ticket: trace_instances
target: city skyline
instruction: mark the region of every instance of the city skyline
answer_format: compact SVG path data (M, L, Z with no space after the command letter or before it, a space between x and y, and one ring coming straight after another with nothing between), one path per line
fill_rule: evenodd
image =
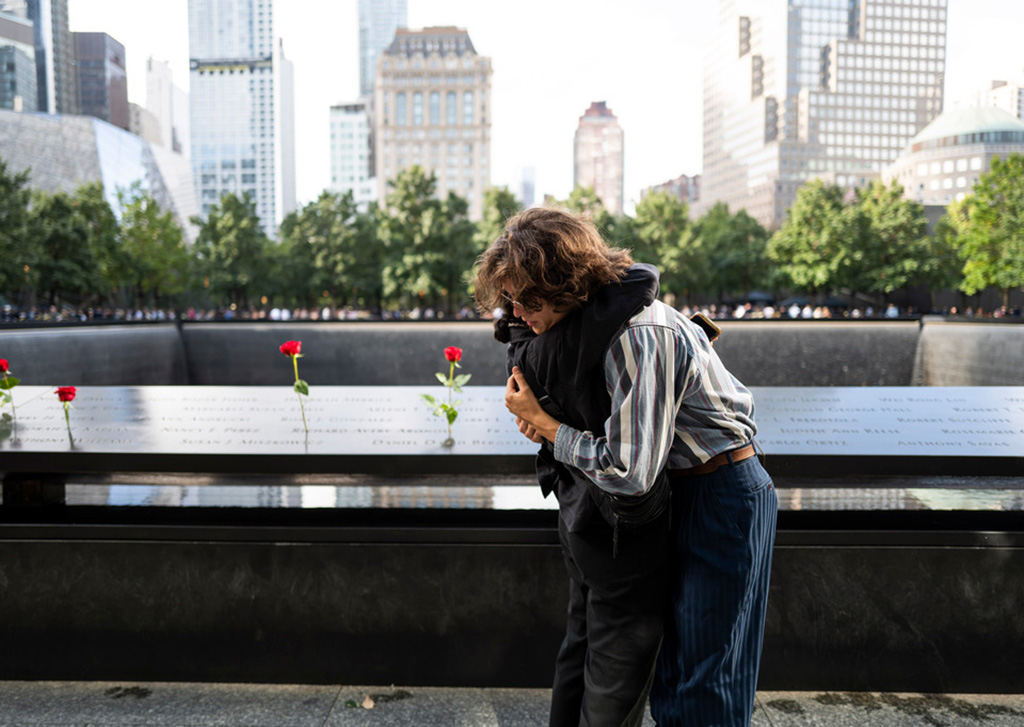
M495 12L493 7L464 0L410 1L409 28L451 24L469 31L479 52L494 59L492 184L517 188L524 167L534 167L537 199L548 193L563 199L572 189L573 134L582 108L602 99L614 108L626 135L625 190L627 213L645 188L683 175L701 174L701 81L705 40L717 17L717 3L640 0L627 9L614 2L547 4L526 0L512 12ZM277 31L284 41L285 53L295 62L298 196L302 205L330 186L329 106L356 98L359 90L357 1L340 3L302 3L302 7L283 5L277 13ZM995 79L1024 77L1024 61L1015 42L1024 31L1024 6L1005 0L950 0L945 108L952 108ZM144 19L130 0L68 0L72 30L107 32L126 46L131 101L145 103L145 63L150 55L170 62L176 84L188 86L187 0L170 0L147 9ZM976 44L984 39L984 54Z

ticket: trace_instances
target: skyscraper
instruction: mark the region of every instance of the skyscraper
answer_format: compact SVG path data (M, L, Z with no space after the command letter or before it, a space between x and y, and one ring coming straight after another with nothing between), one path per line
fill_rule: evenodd
M358 8L359 24L360 96L373 96L374 84L377 67L377 60L383 50L392 44L397 28L407 28L407 0L359 0Z
M892 162L910 139L942 111L947 0L766 0L755 4L732 0L720 0L719 27L709 47L704 79L704 169L698 214L720 200L735 210L743 208L769 228L780 225L801 184L810 179L823 178L844 187L861 186Z
M126 130L130 128L125 51L124 45L105 33L90 33L76 32L72 34L75 51L75 68L78 98L82 114L94 116Z
M20 111L35 111L37 107L37 88L34 29L23 13L19 15L4 9L0 5L0 109Z
M608 211L616 215L623 214L624 200L623 172L624 162L624 133L615 116L604 101L593 102L580 118L574 141L574 187L592 187Z
M191 142L193 174L203 216L227 193L251 195L257 211L266 232L273 237L281 220L296 207L292 64L284 56L282 45L274 36L274 0L189 0Z
M74 51L68 16L68 0L27 0L27 17L35 24L35 57L37 69L37 109L53 114L75 114L80 112L76 92L76 82L74 70Z
M384 202L388 184L403 168L418 165L437 175L439 196L443 198L451 191L468 200L471 219L481 219L484 191L490 181L490 119L491 59L477 53L466 30L453 27L431 27L420 30L398 29L392 44L380 56L375 86L374 121L376 172L379 201Z

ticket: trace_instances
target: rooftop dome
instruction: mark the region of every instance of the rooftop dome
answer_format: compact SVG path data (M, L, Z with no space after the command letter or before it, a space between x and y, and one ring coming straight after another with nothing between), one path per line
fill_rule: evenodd
M970 134L979 134L995 132L1024 132L1024 123L1005 110L994 107L970 107L943 112L918 133L909 143L910 148L921 148L920 145L951 137Z

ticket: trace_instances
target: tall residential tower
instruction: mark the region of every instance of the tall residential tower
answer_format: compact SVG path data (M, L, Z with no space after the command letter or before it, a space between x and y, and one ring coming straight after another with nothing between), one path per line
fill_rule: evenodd
M265 231L273 238L283 217L295 209L294 97L292 64L284 56L282 45L274 34L274 0L189 0L190 76L190 123L193 173L202 214L206 215L224 194L251 195Z
M624 205L624 133L615 116L603 100L592 104L580 118L574 141L574 187L592 187L609 212L615 215L622 215Z
M696 214L723 200L735 210L742 208L771 228L781 225L801 183L821 177L842 187L857 187L876 177L924 127L942 111L947 0L764 0L756 3L739 0L720 0L719 24L709 46L704 79L704 155L701 198Z

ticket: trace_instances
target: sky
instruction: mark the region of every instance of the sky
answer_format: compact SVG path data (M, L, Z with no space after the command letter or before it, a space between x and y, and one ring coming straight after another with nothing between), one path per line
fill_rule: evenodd
M580 117L592 101L605 101L617 117L625 135L625 192L628 212L645 187L701 172L702 70L705 44L717 21L717 3L713 0L524 0L513 3L479 0L408 0L409 28L451 24L467 30L478 53L492 58L492 184L517 189L524 167L534 167L538 202L546 193L564 199L572 189L573 136ZM300 205L316 198L329 183L329 106L358 97L358 0L276 0L276 32L295 68L297 186ZM1019 0L948 0L946 110L962 104L996 78L1024 82L1024 3ZM70 26L75 31L106 32L125 45L130 101L145 105L145 65L150 56L169 62L176 86L188 90L188 0L69 0Z

